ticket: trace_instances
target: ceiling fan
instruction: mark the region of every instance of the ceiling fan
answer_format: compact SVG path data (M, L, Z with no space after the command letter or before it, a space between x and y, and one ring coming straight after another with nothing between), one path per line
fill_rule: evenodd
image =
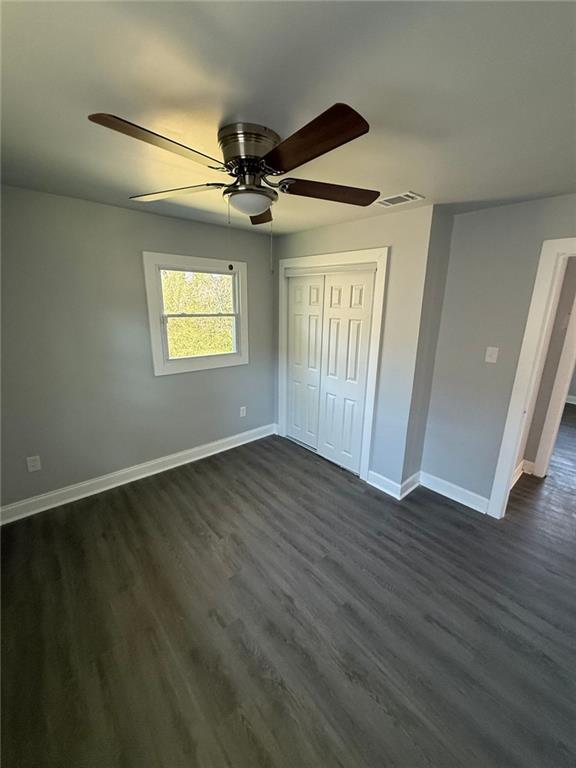
M368 132L369 126L365 119L348 105L338 102L286 139L282 141L276 132L258 124L238 122L223 126L218 133L218 139L223 155L223 161L219 160L111 114L99 113L89 115L89 119L93 122L199 163L210 169L226 173L234 179L228 183L208 183L130 197L134 201L147 202L194 193L223 188L223 195L235 209L249 216L254 225L272 221L270 206L278 200L278 192L288 194L368 207L381 194L377 191L293 178L284 178L277 182L272 180Z

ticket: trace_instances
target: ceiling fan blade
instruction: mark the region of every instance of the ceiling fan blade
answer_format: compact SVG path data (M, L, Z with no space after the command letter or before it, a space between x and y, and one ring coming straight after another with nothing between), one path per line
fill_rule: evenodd
M254 216L250 216L251 223L254 225L258 225L263 223L267 223L272 221L272 216L271 209L268 210L258 215Z
M378 191L300 179L283 179L280 185L280 191L288 194L320 199L361 206L368 206L378 198L380 194Z
M337 103L279 144L262 157L266 165L278 172L288 172L368 132L370 126L363 117L348 105L341 103Z
M157 147L171 152L215 170L224 170L223 162L149 130L114 115L103 113L96 113L88 116L90 121L137 139Z
M150 202L167 198L207 191L211 189L219 189L224 188L228 185L217 183L209 183L205 184L191 186L166 190L154 193L135 196L130 197L129 199L139 202Z

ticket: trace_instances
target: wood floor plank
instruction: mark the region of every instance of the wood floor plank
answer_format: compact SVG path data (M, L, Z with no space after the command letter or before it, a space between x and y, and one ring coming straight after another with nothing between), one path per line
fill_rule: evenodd
M3 530L3 765L9 768L563 768L576 764L576 407L567 406L547 480L523 476L512 492L507 518L497 522L421 488L399 503L295 444L274 436L11 524Z

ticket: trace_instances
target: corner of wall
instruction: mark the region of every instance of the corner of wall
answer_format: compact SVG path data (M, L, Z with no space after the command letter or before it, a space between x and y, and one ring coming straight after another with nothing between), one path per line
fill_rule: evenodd
M433 206L428 248L426 271L424 281L416 362L405 457L402 477L403 481L420 471L421 467L425 436L432 386L433 375L450 252L450 245L454 218L453 214L441 206Z

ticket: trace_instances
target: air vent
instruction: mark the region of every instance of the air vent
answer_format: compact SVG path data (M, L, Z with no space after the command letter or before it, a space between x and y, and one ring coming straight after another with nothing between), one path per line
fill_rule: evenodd
M389 207L401 205L425 199L423 195L408 190L408 192L384 198L378 201L378 204L384 207Z

